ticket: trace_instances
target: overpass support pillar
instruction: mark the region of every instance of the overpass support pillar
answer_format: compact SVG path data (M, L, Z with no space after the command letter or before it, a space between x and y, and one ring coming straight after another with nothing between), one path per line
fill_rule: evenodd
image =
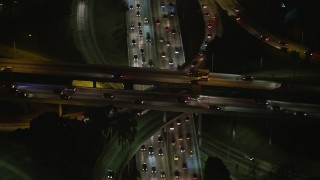
M166 123L167 121L167 112L165 110L163 113L163 122Z
M269 122L269 139L268 137L269 141L269 145L272 145L273 141L272 143L273 137L273 121L272 118Z
M59 104L58 107L58 112L59 116L62 116L63 114L63 109L62 104Z
M231 120L232 135L232 140L234 140L236 133L236 120L233 116Z
M199 141L198 142L199 148L202 144L202 136L201 138L202 134L201 136L202 130L202 114L198 114L198 126L197 130L198 128L197 132Z

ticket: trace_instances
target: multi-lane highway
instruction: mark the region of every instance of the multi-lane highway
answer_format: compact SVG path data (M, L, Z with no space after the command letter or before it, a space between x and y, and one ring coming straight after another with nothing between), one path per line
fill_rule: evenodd
M40 102L58 104L69 104L86 106L91 105L99 105L112 104L124 107L143 110L147 109L180 112L189 112L211 114L231 115L230 113L241 116L250 116L266 114L271 117L278 118L289 117L295 115L300 115L302 112L306 114L302 116L316 117L320 116L320 106L316 104L300 103L280 101L269 99L258 101L255 99L237 98L213 96L197 95L185 93L157 92L149 91L141 91L121 90L97 88L87 88L79 87L77 88L65 86L21 83L15 83L13 84L5 84L6 88L1 89L2 95L0 98L4 100L19 101Z
M128 81L139 84L148 84L155 85L158 83L167 83L190 84L192 80L196 80L197 85L203 85L215 87L233 87L238 88L261 89L271 90L274 89L279 88L279 83L270 81L258 80L247 81L243 80L243 76L234 74L210 73L208 81L199 80L198 77L189 77L186 72L167 70L143 68L123 67L96 65L67 64L49 63L33 63L26 60L0 59L0 63L6 66L14 67L11 72L0 72L2 78L9 78L19 79L19 76L34 78L40 78L45 79L50 77L45 77L46 75L50 76L61 77L65 80L81 80L104 81L110 81L123 82Z
M184 72L179 72L164 70L157 70L149 67L174 70L185 62L178 19L174 2L138 1L128 1L127 22L129 66L136 67L147 67L149 70L123 67L94 66L50 63L42 64L35 64L22 60L2 59L0 63L8 67L13 67L12 71L0 72L3 79L10 77L17 80L20 76L31 75L28 77L46 78L55 76L71 80L113 81L112 82L149 84L156 85L160 83L182 84L192 86L201 86L233 88L274 90L280 88L281 83L249 79L240 75L210 73L208 81L201 81L196 77L190 77ZM209 113L216 114L245 114L261 116L266 115L277 118L288 117L319 117L319 106L313 104L288 102L272 100L268 100L258 103L253 99L247 99L173 93L143 92L124 90L118 90L87 88L78 88L74 90L65 86L58 86L21 83L13 82L16 89L9 88L3 90L5 95L0 98L7 100L38 102L47 102L59 104L102 105L110 103L130 108L183 112ZM197 158L197 145L194 130L193 121L190 114L178 117L169 126L163 127L149 138L141 138L139 142L145 140L143 149L137 144L130 151L131 155L137 151L137 167L141 167L142 179L157 179L167 176L178 177L184 179L191 179L199 175L200 164ZM203 45L195 58L193 66L205 60L204 52L205 46L217 33L221 33L221 26L217 25L215 10L203 2L202 7L205 20L206 32ZM84 20L87 16L86 3L81 1L78 7L79 30L85 30ZM272 41L263 39L267 43L279 47L278 40ZM234 12L233 16L239 16L239 10L233 7L230 11ZM246 29L260 38L261 34L252 29ZM97 51L92 59L101 59ZM113 164L105 167L119 169ZM237 19L238 23L246 27L244 23ZM54 90L62 90L64 94L58 93ZM120 152L119 146L117 150L112 153ZM124 164L118 164L122 169ZM149 134L154 133L149 129ZM83 45L85 40L81 39ZM290 44L289 49L293 49Z

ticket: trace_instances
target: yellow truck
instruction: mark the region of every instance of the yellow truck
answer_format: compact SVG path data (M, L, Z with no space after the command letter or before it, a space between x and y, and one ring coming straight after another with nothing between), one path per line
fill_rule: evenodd
M209 78L209 72L211 72L207 69L201 69L197 68L195 69L190 69L189 73L188 71L188 76L191 77L198 77L198 81L199 80L207 81Z

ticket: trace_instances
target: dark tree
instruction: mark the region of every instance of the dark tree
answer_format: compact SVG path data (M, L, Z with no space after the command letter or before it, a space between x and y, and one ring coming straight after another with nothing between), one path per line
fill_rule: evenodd
M230 175L226 167L220 159L216 157L209 156L206 162L204 173L204 180L231 180L230 177Z
M127 112L129 113L124 113L115 118L116 122L116 128L115 128L118 133L119 143L122 143L123 145L127 142L129 142L131 144L134 140L135 136L137 132L136 127L137 129L137 122L135 118L134 117L135 115L131 113Z

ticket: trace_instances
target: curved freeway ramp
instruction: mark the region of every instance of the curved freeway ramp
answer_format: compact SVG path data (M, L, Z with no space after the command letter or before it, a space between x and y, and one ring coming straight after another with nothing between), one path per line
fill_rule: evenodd
M101 155L98 159L93 171L93 180L101 180L106 179L107 170L115 170L115 179L120 179L122 170L123 170L128 162L134 155L144 141L148 139L152 134L160 128L167 124L172 119L182 114L183 113L167 113L167 120L168 121L164 122L163 117L164 112L160 112L150 112L141 118L137 120L138 122L137 133L134 142L131 144L127 143L123 146L119 143L118 139L115 134L111 140L107 143L105 145Z

